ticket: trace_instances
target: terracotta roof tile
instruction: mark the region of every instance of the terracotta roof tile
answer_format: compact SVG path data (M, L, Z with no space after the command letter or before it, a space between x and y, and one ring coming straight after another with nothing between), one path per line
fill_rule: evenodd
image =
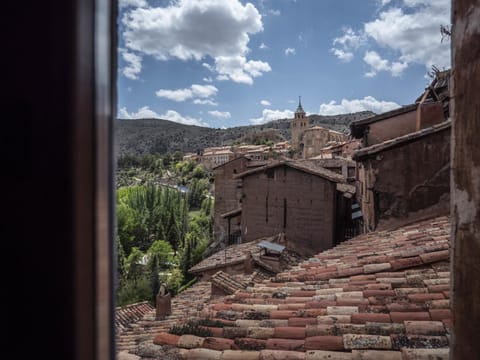
M185 356L217 356L217 352L191 353L199 348L220 352L220 359L247 359L241 356L246 350L251 358L279 360L289 359L316 360L320 359L383 360L412 359L423 354L448 355L448 342L451 326L451 316L448 295L450 273L448 269L448 238L450 227L448 218L442 217L414 224L392 231L385 231L361 235L315 256L269 280L265 280L225 297L223 303L208 306L212 318L223 318L232 325L215 331L215 335L202 341L196 338L179 338L175 345L179 348L191 347L193 343L197 348L182 351ZM192 340L187 342L179 339Z

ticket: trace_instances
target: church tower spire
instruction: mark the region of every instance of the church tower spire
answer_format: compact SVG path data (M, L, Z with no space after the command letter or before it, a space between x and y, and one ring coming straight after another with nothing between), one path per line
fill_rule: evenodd
M301 151L302 143L303 132L307 129L308 125L308 119L304 110L301 103L301 96L299 96L299 101L298 106L295 112L294 117L291 124L291 144L294 150Z
M295 113L298 114L296 113L300 114L304 114L305 116L305 112L302 107L301 102L301 96L299 96L299 103Z

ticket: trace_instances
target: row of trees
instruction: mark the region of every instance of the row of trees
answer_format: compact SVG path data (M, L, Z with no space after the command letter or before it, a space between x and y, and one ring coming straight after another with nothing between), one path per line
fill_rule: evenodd
M169 171L178 174L178 185L187 185L188 191L184 192L169 186L157 185L158 181L149 181L142 185L124 186L117 189L117 273L118 305L124 305L130 303L147 300L153 301L161 282L165 282L173 294L192 280L192 275L188 273L188 269L200 261L203 252L211 240L213 232L213 198L209 194L209 175L203 169L198 170L196 163L179 161L169 164ZM134 164L143 163L149 166L163 160L150 156L148 161L140 159ZM159 179L159 175L149 172L153 178Z

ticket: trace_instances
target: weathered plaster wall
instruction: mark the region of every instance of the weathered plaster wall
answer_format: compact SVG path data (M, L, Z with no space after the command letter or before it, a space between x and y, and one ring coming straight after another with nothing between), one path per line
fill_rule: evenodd
M417 110L417 118L416 131L424 128L430 127L438 123L445 121L442 102L436 102L432 103L428 103L420 104Z
M242 200L242 234L247 242L262 237L275 235L281 232L285 232L288 247L302 254L313 254L325 249L332 247L334 235L334 229L335 184L325 179L287 167L279 167L272 169L273 173L269 178L267 173L257 173L245 177L243 183L244 198ZM285 200L287 205L286 225L284 228L284 208Z
M379 230L393 228L419 219L448 214L450 207L450 128L448 128L421 138L415 141L391 148L371 156L363 163L369 173L364 176L366 183L366 191L367 195L364 201L364 217L371 229L375 228Z
M395 138L406 134L411 133L416 131L416 110L412 110L412 111L402 114L380 121L373 123L369 125L368 142L368 146L380 143L386 140Z
M227 235L227 230L228 220L220 217L221 213L222 214L240 207L241 186L242 182L241 179L233 179L233 176L246 170L248 161L245 157L241 157L230 162L214 170L215 178L215 188L214 219L214 236L216 241L224 241ZM238 227L236 226L237 220L232 218L231 222L232 228L232 232Z
M452 297L454 320L454 336L451 345L451 359L478 359L480 352L480 242L480 113L480 0L454 0L452 7L453 28L452 37L453 87L454 100L450 107L454 120L453 130L452 167L452 271L453 276L452 287Z

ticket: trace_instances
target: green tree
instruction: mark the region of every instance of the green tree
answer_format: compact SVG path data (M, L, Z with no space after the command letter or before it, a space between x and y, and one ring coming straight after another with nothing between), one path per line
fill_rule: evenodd
M153 242L147 253L150 262L156 261L156 262L160 268L166 268L170 267L174 260L174 256L173 255L174 251L172 247L168 242L162 240L158 240Z
M142 264L143 254L137 247L133 247L131 252L127 258L125 264L126 275L127 279L131 280L135 283L141 276L143 272L144 265Z

